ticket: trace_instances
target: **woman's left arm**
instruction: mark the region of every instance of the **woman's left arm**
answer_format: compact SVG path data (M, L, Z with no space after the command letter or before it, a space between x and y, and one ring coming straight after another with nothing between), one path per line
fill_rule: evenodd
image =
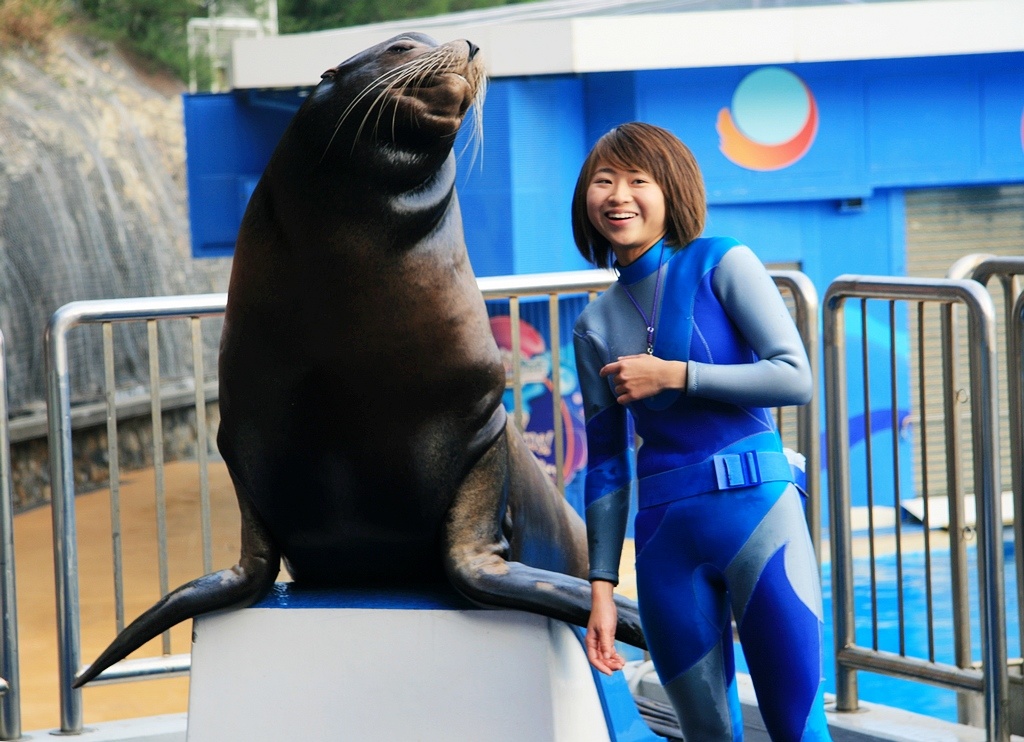
M761 262L747 246L740 245L728 250L717 267L712 286L723 307L760 360L747 364L710 364L695 362L688 363L687 394L756 407L768 407L805 404L811 398L813 382L805 349L796 327L774 282Z

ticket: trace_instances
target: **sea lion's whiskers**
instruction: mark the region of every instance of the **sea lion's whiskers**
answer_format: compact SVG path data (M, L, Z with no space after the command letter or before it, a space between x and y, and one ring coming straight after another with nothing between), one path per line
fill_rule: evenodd
M435 51L418 57L380 75L365 86L345 108L339 117L319 161L324 160L342 126L355 109L372 96L353 140L353 149L364 132L376 108L376 117L372 130L375 136L379 133L388 100L405 95L405 90L442 72L460 58L455 49L448 47L440 47ZM475 91L473 106L477 108L474 126L474 139L478 150L482 137L482 124L479 116L484 80L480 75L467 75L467 81ZM393 136L396 132L398 108L396 104L392 109L391 131Z
M484 137L483 124L483 107L487 89L487 79L484 74L475 75L476 80L468 80L471 86L475 88L475 94L470 109L473 120L468 137L458 155L460 160L472 144L473 148L469 160L467 171L471 171L476 163L479 155L481 171L483 167L483 141Z
M344 122L359 103L363 100L382 82L390 78L399 77L403 74L405 65L393 69L385 72L369 83L354 98L343 111L335 125L334 129L322 154L320 160L322 162L330 148L337 134Z
M374 135L378 134L381 120L385 110L385 105L379 105L383 98L391 98L393 92L398 91L396 98L404 94L406 88L411 84L427 78L433 73L434 61L439 55L423 55L393 70L397 73L378 94L368 107L363 120L357 130L353 143L353 149L356 142L361 135L372 112L377 106L377 118L373 129ZM397 103L393 108L392 133L393 135L397 114ZM383 77L370 85L380 84Z
M404 95L409 87L435 76L437 72L450 64L453 55L446 50L447 54L435 53L424 55L402 67L405 74L390 82L386 89L381 92L373 103L369 106L363 124L358 128L357 137L362 131L363 127L380 99L395 92L395 97L400 97ZM378 109L373 131L375 135L379 134L381 121L385 111L385 106L381 105ZM392 109L391 132L393 138L396 133L398 108L396 104Z

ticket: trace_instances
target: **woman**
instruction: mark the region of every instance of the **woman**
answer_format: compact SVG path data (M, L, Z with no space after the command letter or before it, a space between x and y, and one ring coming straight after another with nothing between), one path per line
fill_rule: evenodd
M829 740L822 699L822 614L819 578L800 497L768 407L807 403L813 384L801 339L774 283L751 250L730 237L702 238L706 208L703 179L691 151L669 131L648 124L630 123L615 128L600 139L583 164L573 197L572 222L576 247L595 266L617 268L619 280L582 312L573 333L587 424L588 466L585 495L593 599L586 640L589 660L605 674L625 665L614 646L616 609L612 601L633 479L637 481L639 511L635 520L636 570L641 618L654 664L677 713L687 742L742 739L742 721L734 678L730 609L735 618L764 721L773 740ZM632 466L633 422L643 443Z

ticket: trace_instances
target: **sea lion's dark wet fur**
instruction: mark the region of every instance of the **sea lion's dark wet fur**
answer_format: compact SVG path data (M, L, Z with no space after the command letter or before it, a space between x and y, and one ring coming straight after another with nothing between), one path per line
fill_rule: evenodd
M234 483L243 520L240 564L178 587L128 627L76 681L79 686L174 624L207 611L249 605L266 595L276 578L282 555L296 584L392 586L444 579L477 604L523 609L586 626L590 607L585 528L542 470L501 407L505 373L468 260L454 185L453 141L467 109L482 91L483 71L474 46L463 41L440 45L420 34L406 34L362 52L328 72L297 113L273 155L246 211L237 241L221 345L219 446ZM619 639L644 646L635 603L621 600Z

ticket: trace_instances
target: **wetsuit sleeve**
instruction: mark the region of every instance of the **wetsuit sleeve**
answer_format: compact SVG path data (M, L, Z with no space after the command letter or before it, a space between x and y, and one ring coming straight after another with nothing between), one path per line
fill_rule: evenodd
M753 407L769 407L804 404L810 400L812 392L812 379L809 364L801 338L776 286L761 262L746 245L738 245L727 252L719 263L712 281L712 288L727 314L751 347L759 360L748 364L711 364L692 362L688 364L687 394Z
M599 352L598 347L604 345L600 336L577 329L574 335L575 354L585 413L588 463L584 492L590 570L589 580L601 579L618 584L618 570L628 517L630 490L633 479L632 432L626 408L617 403L607 381L598 375L607 354Z

